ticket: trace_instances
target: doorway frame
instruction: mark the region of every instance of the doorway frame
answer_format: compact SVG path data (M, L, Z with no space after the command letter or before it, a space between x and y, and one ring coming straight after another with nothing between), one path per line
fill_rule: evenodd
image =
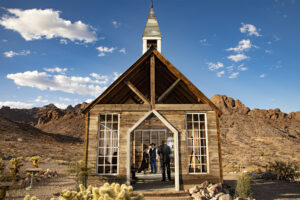
M154 114L172 133L173 131L174 139L174 150L175 178L175 190L178 191L180 190L179 171L179 140L178 142L179 137L178 132L174 126L167 121L160 113L155 110L152 110L147 113L130 128L127 133L127 164L126 162L127 168L126 167L127 182L126 180L127 185L130 185L131 165L131 150L130 152L131 146L131 133L148 117L152 114Z

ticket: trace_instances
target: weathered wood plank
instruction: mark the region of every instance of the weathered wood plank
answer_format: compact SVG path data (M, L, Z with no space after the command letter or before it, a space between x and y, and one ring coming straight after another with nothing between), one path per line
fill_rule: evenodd
M177 79L163 94L159 97L157 101L158 103L162 101L176 86L179 82L180 80L181 79Z
M170 110L187 111L199 111L197 112L204 111L210 111L213 109L207 104L156 104L155 107L156 110Z
M154 106L155 104L155 57L153 54L150 58L150 93L151 105Z
M96 114L98 113L96 112L107 111L116 111L120 112L129 111L135 112L133 111L147 111L151 110L151 105L143 104L97 104L91 111L91 113Z
M135 86L129 81L125 81L125 83L137 96L143 100L145 104L150 104L148 100Z

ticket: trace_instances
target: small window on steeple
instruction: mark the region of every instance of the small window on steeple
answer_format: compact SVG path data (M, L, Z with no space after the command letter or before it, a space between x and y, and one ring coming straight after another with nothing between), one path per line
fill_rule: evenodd
M157 48L157 40L147 40L147 48L150 48L152 46L155 48Z

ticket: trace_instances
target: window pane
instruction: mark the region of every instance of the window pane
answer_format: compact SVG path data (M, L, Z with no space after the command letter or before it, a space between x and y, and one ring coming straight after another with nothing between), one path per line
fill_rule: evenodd
M187 118L186 116L187 122L187 136L186 134L187 140L187 150L188 162L189 172L192 173L206 173L207 171L207 160L206 139L205 114L200 114L194 113L196 114L187 114Z
M97 169L99 174L110 174L117 173L118 161L118 134L119 118L118 114L105 114L100 116L99 138L98 147L98 165Z

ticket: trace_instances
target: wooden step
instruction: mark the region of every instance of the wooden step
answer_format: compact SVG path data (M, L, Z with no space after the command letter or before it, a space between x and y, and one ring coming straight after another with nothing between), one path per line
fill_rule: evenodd
M161 198L166 199L178 199L183 200L188 199L190 200L191 198L188 192L186 191L178 191L164 190L150 191L141 190L137 191L134 191L133 194L135 196L141 193L144 195L145 199L157 199Z

